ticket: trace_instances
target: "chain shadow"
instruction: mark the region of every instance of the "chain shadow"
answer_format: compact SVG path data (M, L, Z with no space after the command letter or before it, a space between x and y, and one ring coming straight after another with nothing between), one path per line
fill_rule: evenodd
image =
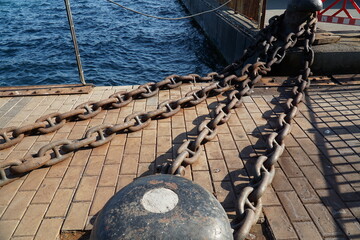
M173 138L172 143L172 147L165 152L155 157L154 161L149 164L148 170L140 175L139 178L150 175L156 173L157 167L163 164L168 163L172 163L176 159L177 153L178 148L187 140L195 140L199 133L198 129L198 125L205 120L210 120L214 118L215 114L215 108L220 104L226 102L226 98L225 100L211 102L211 103L207 105L209 110L209 114L206 114L198 116L190 122L196 126L180 134ZM228 93L224 93L223 96L226 94ZM200 147L203 148L203 146Z
M258 125L250 132L246 132L247 139L248 145L244 146L238 145L239 152L238 156L239 162L239 168L231 170L228 173L221 182L221 187L229 193L223 198L222 204L233 224L237 224L236 218L235 207L237 199L244 188L248 186L255 174L254 170L255 163L258 157L267 153L267 145L266 141L269 135L273 132L277 125L277 118L283 111L283 107L278 105L278 101L284 101L290 92L285 89L282 89L280 97L273 98L270 102L275 105L272 109L262 112L261 117L266 120L266 124ZM267 239L273 239L268 228L268 224L260 224L250 230L255 238L257 234L262 235ZM260 216L260 223L264 223L264 218Z

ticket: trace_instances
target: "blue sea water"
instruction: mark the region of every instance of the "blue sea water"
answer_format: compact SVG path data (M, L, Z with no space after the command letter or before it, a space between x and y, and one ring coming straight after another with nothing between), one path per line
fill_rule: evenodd
M223 63L202 33L190 19L175 21L158 20L141 16L125 10L105 0L72 0L71 5L86 82L98 85L125 85L145 83L151 81L158 81L171 74L184 74L193 73L203 74L223 68ZM63 1L15 0L0 0L0 86L30 85L45 84L64 84L79 83L76 62L64 5ZM188 15L179 0L119 0L121 4L150 14L167 17L179 17Z

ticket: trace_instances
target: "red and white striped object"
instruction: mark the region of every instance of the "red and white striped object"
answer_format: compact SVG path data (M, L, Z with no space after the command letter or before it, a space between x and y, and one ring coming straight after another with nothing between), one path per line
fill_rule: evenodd
M353 25L360 26L360 19L353 18L339 17L334 16L318 15L318 20L321 22L333 23L340 24Z

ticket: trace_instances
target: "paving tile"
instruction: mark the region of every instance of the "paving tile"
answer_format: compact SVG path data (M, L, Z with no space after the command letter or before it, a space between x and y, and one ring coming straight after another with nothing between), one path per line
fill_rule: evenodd
M157 153L165 153L170 152L172 151L172 147L171 136L158 136L157 141Z
M55 193L57 188L58 188L61 181L61 178L46 178L42 183L40 187L36 193L32 201L32 203L50 203Z
M141 148L139 162L144 163L149 163L154 161L155 157L156 145L142 145Z
M58 234L59 236L61 226L63 222L63 219L58 219L55 218L51 219L44 219L41 224L37 233L34 239L37 240L54 240L58 239Z
M86 176L99 176L101 172L102 168L103 165L105 161L105 157L103 156L90 156L89 162L88 163L85 169L84 174Z
M294 229L291 224L282 207L278 207L274 206L275 207L268 207L264 208L264 212L268 221L269 221L270 227L275 239L284 240L298 239L298 238Z
M71 161L71 158L65 160L50 167L48 172L46 176L48 178L62 178L65 174Z
M294 227L298 235L301 240L321 240L323 239L320 234L313 222L296 222L292 224L294 224Z
M0 205L8 205L16 194L18 190L23 182L24 181L16 180L18 181L14 181L10 184L8 184L0 188Z
M122 145L110 145L110 147L108 149L108 151L105 160L105 164L120 164L122 160L124 150L124 146Z
M172 143L177 144L181 144L187 139L187 135L188 135L187 133L190 135L191 132L187 132L186 129L184 128L185 129L177 128L173 128L172 130L172 134L173 140L172 138Z
M98 187L96 191L94 199L91 206L89 215L93 216L97 214L103 207L109 199L113 196L115 191L115 187Z
M239 118L238 118L236 114L233 114L227 123L229 126L229 127L232 126L241 126L241 122Z
M106 144L105 144L101 146L94 148L93 148L92 152L92 156L105 156L107 154L108 150L110 144L108 143Z
M355 219L356 217L359 222L360 220L360 204L356 201L354 202L346 202L347 207L349 208L351 212L355 217Z
M315 191L311 186L307 180L306 178L302 177L300 178L291 178L290 181L293 186L299 197L303 203L317 203L321 202L321 201Z
M76 202L71 204L70 210L65 220L61 230L63 231L70 230L72 231L77 230L82 230L84 229L90 206L91 203L87 202Z
M128 138L126 142L125 148L124 151L125 154L139 154L140 150L141 142L141 138Z
M360 225L358 221L354 221L354 219L348 218L340 218L336 219L341 228L345 234L349 239L359 239L360 237Z
M118 183L117 185L116 192L120 191L122 188L126 186L132 182L133 182L136 177L135 175L120 175L118 179Z
M333 175L336 171L335 166L323 155L309 155L310 158L318 168L318 169L322 174L326 176L327 175Z
M244 129L247 134L252 134L250 133L258 132L257 127L253 120L247 119L241 119L241 122Z
M343 217L347 217L349 218L353 217L353 216L343 200L341 200L337 193L333 190L332 189L328 189L326 190L317 190L317 192L325 206L326 206L332 215L336 218Z
M286 176L290 178L293 177L299 177L303 176L302 172L301 171L293 159L294 158L288 157L280 157L279 161L278 161L284 172Z
M251 143L250 143L248 139L247 141L236 141L237 146L240 153L240 157L243 158L250 158L256 156L258 156L257 155Z
M347 183L346 179L341 175L339 174L335 174L337 175L330 176L326 176L326 179L339 195L341 199L342 199L345 201L360 201L360 195L359 191L355 191L353 187L351 187L351 185Z
M213 181L224 181L229 180L229 176L227 168L225 163L224 160L211 160L210 162L209 160L210 170Z
M17 226L19 222L18 220L0 220L0 239L3 240L9 240L11 237Z
M236 169L243 168L244 166L244 165L239 155L239 154L238 150L223 150L223 153L226 164L229 170L230 169Z
M272 184L276 192L281 191L292 191L293 189L289 181L286 177L284 173L281 169L278 168L277 167L275 176L274 176Z
M7 207L8 206L2 205L0 205L0 219L1 217L5 211Z
M65 217L69 206L73 196L73 189L58 189L47 211L46 216L47 217L51 218L56 217Z
M293 192L278 192L278 195L281 202L288 216L292 222L305 221L311 221L311 220L308 214L300 200L295 191L291 191Z
M294 124L292 128L291 134L293 135L291 136L298 138L296 139L303 138L307 138L307 137L306 133L302 130L300 126L296 124Z
M220 146L218 142L208 142L205 146L207 158L210 160L214 159L219 160L219 159L223 159L223 157Z
M211 180L211 177L208 171L193 171L193 174L194 182L198 184L204 188L211 193L215 192L214 191Z
M139 155L129 154L125 155L124 156L121 165L120 174L123 175L129 175L134 174L134 176L137 172L138 163L139 159Z
M145 129L144 128L143 133L141 141L142 145L145 144L150 144L148 145L155 144L156 144L156 137L155 139L156 134L156 130L149 129Z
M84 132L85 133L87 129L86 123L84 120L82 123L86 124L86 125L80 125L77 123L81 123L81 122L76 122L75 126L72 129L68 137L68 139L73 140L80 139L84 136Z
M231 133L235 141L238 141L247 140L247 135L245 131L241 125L237 126L230 126Z
M205 151L202 151L199 157L199 158L192 166L193 171L205 171L209 169L208 164L208 162L206 158Z
M118 173L119 173L119 165L104 165L100 178L98 186L116 186Z
M2 217L2 219L7 220L20 220L25 212L29 204L35 193L35 191L25 191L23 192L18 192L12 200Z
M170 122L166 122L160 121L158 123L157 131L157 135L160 136L171 136L171 128L180 128L178 127L180 126L176 126L176 124L173 126L172 127ZM174 116L173 115L172 120L172 122L176 123L177 121L173 119L173 117L175 117L181 121L182 122L184 121L182 116ZM185 127L184 122L180 127L181 129L184 129Z
M337 225L335 220L328 211L326 207L321 204L306 204L305 206L313 220L320 232L323 237L327 237L342 236L343 234L341 230L338 225Z
M309 157L306 154L302 148L298 147L288 147L286 148L298 166L308 166L313 165L313 163Z
M236 108L235 111L239 117L241 119L239 120L246 119L251 119L251 117L246 108L242 107L238 108Z
M26 137L17 145L16 146L14 149L16 151L26 151L30 149L35 142L38 137L39 136L28 136Z
M92 149L82 149L78 151L74 153L74 155L71 162L70 161L70 166L82 166L86 165L90 157L90 155L92 151Z
M300 145L303 149L308 155L313 154L317 154L319 153L319 149L317 147L310 139L305 138L304 139L300 139L296 140L298 141Z
M33 240L34 239L33 236L29 237L30 236L22 236L18 237L12 237L11 240Z
M262 197L263 206L265 207L270 206L280 206L281 204L274 190L271 186L268 186L263 196Z
M222 150L236 150L237 148L237 147L233 139L232 138L231 134L218 134L218 136L220 144Z
M310 166L303 166L305 167L301 167L301 169L304 173L307 178L314 189L326 189L330 187L328 182L327 182L325 178L317 168Z
M38 228L45 213L48 206L47 204L33 204L35 205L30 205L21 221L20 222L14 234L14 236L26 236L28 235L33 236L35 235Z
M111 146L124 146L126 142L126 134L118 134L111 140L110 145Z
M151 175L155 174L155 163L139 163L138 166L137 177L142 177Z
M226 210L230 209L234 209L235 203L235 197L232 186L230 182L222 181L224 182L213 182L215 190L214 196L215 194L215 196L224 208Z
M84 176L81 180L74 197L75 202L76 201L91 201L93 198L94 193L97 185L98 179L98 177L96 176Z
M75 188L78 184L80 178L82 174L84 167L85 166L70 166L66 172L64 176L60 185L60 188Z

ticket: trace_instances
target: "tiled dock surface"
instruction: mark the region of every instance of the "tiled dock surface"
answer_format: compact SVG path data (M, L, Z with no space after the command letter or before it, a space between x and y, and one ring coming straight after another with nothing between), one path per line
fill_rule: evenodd
M264 199L264 214L275 239L360 239L360 156L360 91L353 91L312 92L301 107L301 111L286 142L287 148L277 167L276 176ZM174 157L177 148L186 138L190 138L196 134L196 124L206 117L223 97L208 99L206 103L182 111L170 119L155 120L145 130L127 134L119 134L110 143L95 149L81 149L70 159L52 167L39 169L5 186L0 189L0 240L14 239L57 239L61 231L91 229L94 216L114 193L137 177L153 173L155 166ZM233 215L234 196L248 180L247 173L257 154L264 153L264 137L271 132L268 123L277 113L282 112L281 105L285 98L276 95L256 95L247 97L243 107L236 110L229 123L221 126L218 137L213 141L206 144L200 161L188 169L186 177L193 180L215 194L229 212ZM39 136L28 136L20 144L7 150L0 151L0 161L22 157L30 153L34 153L46 143L61 139L77 139L82 137L87 128L103 123L119 123L132 112L155 109L159 102L184 95L194 85L186 85L179 89L160 91L158 96L148 99L138 100L121 109L105 111L91 120L68 123L55 133ZM57 111L62 112L72 109L80 103L90 100L100 100L119 90L129 89L132 87L96 87L92 93L84 95L7 98L0 98L0 127L11 126L19 126L33 122L42 115Z

